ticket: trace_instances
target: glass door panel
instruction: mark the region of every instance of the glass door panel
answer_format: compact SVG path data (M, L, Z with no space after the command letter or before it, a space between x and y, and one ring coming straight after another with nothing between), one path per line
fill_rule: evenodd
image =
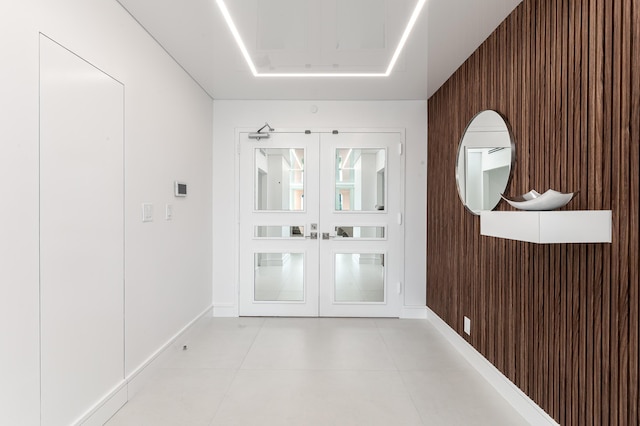
M346 148L335 148L335 178L334 185L336 198L335 211L379 211L384 210L385 202L385 186L386 148Z
M386 294L385 287L384 253L335 253L334 268L335 277L334 280L334 286L333 303L384 303Z
M254 302L304 302L304 253L255 253L254 258Z
M318 316L318 240L311 238L313 224L318 224L318 160L317 156L318 136L299 133L272 134L269 139L254 140L248 138L248 134L242 132L239 137L240 167L239 191L240 203L240 222L239 283L240 287L239 308L240 316Z
M268 225L266 226L255 226L254 231L255 229L254 237L259 238L279 239L282 238L304 238L305 227L303 225L293 226L284 226L274 225L270 226Z
M385 239L385 226L351 226L341 225L334 227L335 233L335 238L367 239Z
M262 147L254 149L255 161L255 211L304 211L304 168L305 150L301 148L273 148Z

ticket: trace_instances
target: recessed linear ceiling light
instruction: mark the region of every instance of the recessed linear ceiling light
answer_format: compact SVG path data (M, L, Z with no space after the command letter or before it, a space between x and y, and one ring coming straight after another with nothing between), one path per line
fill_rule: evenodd
M418 1L395 51L387 68L384 73L259 73L256 68L244 43L223 0L215 0L239 48L251 71L255 77L386 77L390 75L405 44L426 1L427 0L418 0Z

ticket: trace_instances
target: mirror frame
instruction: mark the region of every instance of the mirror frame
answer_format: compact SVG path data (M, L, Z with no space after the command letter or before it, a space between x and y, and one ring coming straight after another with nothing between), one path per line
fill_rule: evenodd
M458 146L456 157L455 169L456 185L459 198L466 210L475 216L479 216L481 214L469 208L466 201L461 193L459 170L460 155L460 151L463 146L464 139L471 125L480 114L490 111L496 113L502 120L506 127L509 138L509 142L511 150L511 157L509 174L503 193L506 193L512 181L515 164L516 155L515 140L511 126L505 116L496 110L486 109L476 113L467 124L461 137ZM499 204L503 201L502 197L494 207L490 210L484 210L487 211L491 211L496 209ZM481 145L477 148L483 148ZM484 147L488 149L492 147Z

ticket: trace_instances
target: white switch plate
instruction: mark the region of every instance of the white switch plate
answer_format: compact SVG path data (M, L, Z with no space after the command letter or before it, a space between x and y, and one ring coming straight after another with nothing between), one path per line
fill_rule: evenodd
M173 218L173 208L172 204L166 204L165 209L165 219L168 220L172 220Z
M151 222L153 219L153 205L149 203L143 203L142 206L142 210L143 214L142 219L143 222Z
M471 331L471 320L467 317L465 315L464 320L464 332L468 335L470 335Z

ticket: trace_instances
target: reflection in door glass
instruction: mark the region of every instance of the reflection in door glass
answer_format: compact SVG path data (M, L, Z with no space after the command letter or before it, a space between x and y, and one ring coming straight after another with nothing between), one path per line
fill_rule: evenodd
M304 149L280 148L260 148L255 150L255 210L290 211L304 211Z
M304 253L256 253L254 257L254 301L304 301Z
M270 238L274 239L283 238L300 238L304 237L304 226L255 226L254 231L254 237L259 238Z
M368 211L385 210L385 185L386 153L385 149L363 149L339 148L336 151L335 190L335 211Z
M385 301L384 268L384 254L374 253L337 253L335 256L335 277L334 288L335 302L373 302L380 303Z
M336 238L371 239L384 239L385 235L385 226L335 226L335 234Z

